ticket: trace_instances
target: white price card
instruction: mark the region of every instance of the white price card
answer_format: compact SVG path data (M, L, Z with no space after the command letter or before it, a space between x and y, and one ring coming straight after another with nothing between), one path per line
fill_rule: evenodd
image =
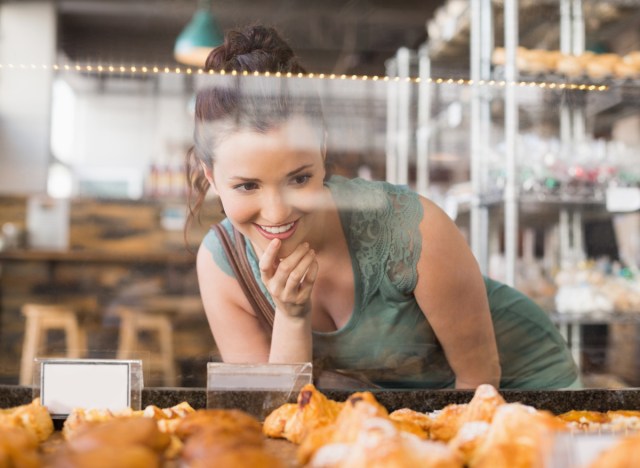
M607 189L606 194L606 207L609 212L632 212L640 209L640 188L634 187L612 187Z
M40 359L40 395L41 403L47 407L52 417L62 417L71 413L74 408L93 409L105 409L113 411L119 411L132 407L132 390L141 387L141 382L132 382L132 376L140 378L141 372L135 372L136 367L141 367L141 361L116 360L67 359Z

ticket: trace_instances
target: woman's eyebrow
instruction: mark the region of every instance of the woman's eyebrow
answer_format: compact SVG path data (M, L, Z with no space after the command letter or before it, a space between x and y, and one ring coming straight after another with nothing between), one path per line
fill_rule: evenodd
M308 169L314 166L312 165L314 164L306 164L292 171L287 174L288 177L292 176L300 172Z
M235 180L246 182L258 182L259 180L260 179L252 178L248 178L235 175L237 176L231 176L227 179L231 181L237 181Z

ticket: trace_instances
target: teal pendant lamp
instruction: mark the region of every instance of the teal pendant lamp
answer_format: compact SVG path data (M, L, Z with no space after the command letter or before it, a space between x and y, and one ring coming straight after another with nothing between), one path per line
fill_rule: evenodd
M184 64L199 67L203 67L207 56L213 48L223 43L223 36L217 23L211 12L212 0L200 0L198 6L197 10L190 21L179 35L174 46L174 56L177 61Z

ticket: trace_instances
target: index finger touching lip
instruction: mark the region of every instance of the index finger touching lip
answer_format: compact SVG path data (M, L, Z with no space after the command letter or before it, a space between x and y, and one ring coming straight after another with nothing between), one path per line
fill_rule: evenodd
M277 258L277 254L279 250L282 242L278 239L273 239L269 244L265 250L259 262L259 266L260 270L265 271L269 270L274 264Z

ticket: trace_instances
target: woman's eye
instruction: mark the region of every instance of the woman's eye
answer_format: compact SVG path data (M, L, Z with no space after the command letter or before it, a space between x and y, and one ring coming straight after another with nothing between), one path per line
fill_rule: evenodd
M256 183L250 182L241 184L235 186L234 189L241 191L250 191L254 190L258 188Z
M306 174L304 175L299 175L295 177L294 176L293 182L296 184L301 185L306 183L311 177L311 175Z

